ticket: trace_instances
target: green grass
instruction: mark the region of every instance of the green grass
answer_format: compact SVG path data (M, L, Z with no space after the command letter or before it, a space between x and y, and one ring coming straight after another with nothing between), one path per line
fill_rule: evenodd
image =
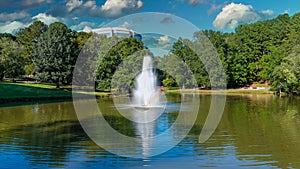
M47 84L43 83L37 84L20 82L16 83L6 82L0 82L0 102L1 104L5 103L16 102L21 102L40 101L68 99L72 99L72 87L71 85L63 86L62 85L60 89L57 89L55 84ZM84 92L83 95L94 95L97 97L106 97L110 95L110 93L108 92Z
M72 93L70 92L71 88L69 87L60 89L56 89L56 86L51 84L34 84L18 83L0 82L0 98L3 99L12 99L16 98L20 99L21 98L35 98L60 97L71 97Z

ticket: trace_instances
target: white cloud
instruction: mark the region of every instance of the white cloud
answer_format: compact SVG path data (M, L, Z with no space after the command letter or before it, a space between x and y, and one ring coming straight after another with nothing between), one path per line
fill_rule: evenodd
M91 17L108 18L112 18L121 16L125 14L130 13L139 9L142 8L143 4L142 0L105 0L103 4L97 4L98 1L94 0L89 0L85 1L81 0L65 0L66 3L64 7L59 6L55 6L51 8L52 9L46 13L56 17L57 16L62 17L69 16L75 13L76 15L81 16L85 16L87 15Z
M20 28L21 29L26 27L29 26L21 22L15 21L12 22L0 23L0 33L9 33L13 34L17 32Z
M261 12L257 12L251 5L238 4L232 3L222 8L222 12L217 15L217 16L213 23L214 26L219 29L233 29L240 24L245 23L253 22L257 21L271 17L275 13L271 10L266 10Z
M106 2L100 7L95 6L97 5L92 6L91 9L90 13L92 16L101 17L117 17L122 15L125 13L139 9L143 6L143 2L140 0L106 0Z
M26 17L30 15L28 13L24 11L19 11L21 12L7 13L0 13L0 20L5 21L12 20L21 19Z
M284 12L284 14L289 14L290 13L290 9L286 9Z
M121 28L125 28L129 29L133 26L130 24L129 24L126 20L122 25L120 25Z
M76 8L80 7L83 3L83 1L81 0L71 0L69 1L68 1L66 5L68 9L68 11L71 11Z
M169 36L165 35L166 36L161 36L158 38L158 42L159 46L165 49L167 49L171 47L171 38Z
M34 8L48 4L53 2L53 0L0 0L0 8L3 9L25 9Z
M48 25L52 24L50 23L58 22L59 20L59 19L54 17L50 15L46 15L45 13L39 13L39 14L31 18L34 20L38 20L43 22Z
M274 15L274 11L267 9L269 10L265 10L261 12L263 14L267 16L273 16Z
M31 6L41 4L51 3L53 1L51 0L24 0L20 3L24 6Z
M4 23L0 23L0 32L2 33L6 32L7 33L12 33L12 34L16 33L19 29L27 27L33 22L38 20L43 22L48 25L54 22L61 21L65 23L67 22L67 20L63 18L59 19L60 18L56 18L50 15L46 15L45 13L40 13L37 15L32 17L32 20L29 22L25 22L13 21ZM11 17L13 17L12 15Z
M159 37L158 42L159 40L159 43L163 45L166 44L170 43L171 42L171 38L170 40L169 36L166 35L164 36Z
M93 22L92 22L82 21L84 22L80 22L80 23L76 25L72 25L70 28L70 29L78 31L83 30L86 28L91 28L89 29L96 28L98 25L99 27L99 25Z
M85 2L83 6L86 7L92 7L96 6L96 2L94 0L90 0L86 2L86 4Z

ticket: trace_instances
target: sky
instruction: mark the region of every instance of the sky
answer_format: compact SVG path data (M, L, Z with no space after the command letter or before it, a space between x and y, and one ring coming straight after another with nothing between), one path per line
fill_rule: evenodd
M274 18L280 14L287 13L290 15L300 11L300 1L294 0L254 0L250 1L243 0L235 1L213 0L0 0L0 33L16 33L18 30L28 26L35 21L39 20L49 25L50 24L57 21L65 23L71 29L78 31L82 30L86 27L94 28L98 28L118 18L131 14L146 12L159 12L171 14L185 19L195 25L200 29L210 29L224 31L233 31L240 24L247 23ZM125 21L123 27L129 26ZM171 20L165 20L165 22L171 22Z

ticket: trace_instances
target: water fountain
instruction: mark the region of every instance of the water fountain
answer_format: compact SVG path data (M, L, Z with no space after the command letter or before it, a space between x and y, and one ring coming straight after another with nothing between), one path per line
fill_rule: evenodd
M142 68L139 74L136 76L134 89L130 90L133 92L130 95L121 97L113 97L114 104L117 109L121 115L132 121L139 123L148 123L156 120L166 109L166 98L164 93L160 89L156 75L154 71L153 60L153 56L149 55L145 55L143 58Z
M161 93L160 89L157 85L157 78L153 70L153 60L152 56L146 55L143 60L143 64L142 71L137 77L135 80L135 89L133 92L133 105L136 107L148 108L152 107L157 107L161 105Z

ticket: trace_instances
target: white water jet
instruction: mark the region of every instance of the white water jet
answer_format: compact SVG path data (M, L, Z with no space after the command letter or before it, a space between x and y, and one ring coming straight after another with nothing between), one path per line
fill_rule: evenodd
M160 106L161 93L160 89L157 85L157 78L153 70L153 60L152 56L146 55L148 56L144 56L143 63L142 71L137 77L135 80L135 90L133 90L133 104L137 107L145 107L143 108L149 107L153 107Z
M114 100L115 106L122 115L128 119L137 123L149 123L154 121L159 118L161 114L165 111L166 107L166 98L164 93L160 89L158 85L157 78L155 73L153 69L153 56L146 55L143 60L143 64L141 72L135 79L135 87L132 91L132 98L122 97L115 97Z

